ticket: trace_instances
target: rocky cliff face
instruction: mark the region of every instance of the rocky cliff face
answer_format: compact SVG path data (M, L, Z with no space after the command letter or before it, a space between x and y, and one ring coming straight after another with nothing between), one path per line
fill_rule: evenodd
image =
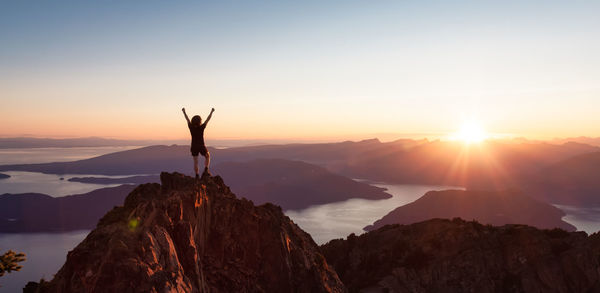
M543 230L521 225L509 225L497 227L457 219L451 220L436 219L410 225L390 225L359 236L350 235L346 240L334 240L321 247L329 263L333 266L350 292L533 292L600 292L600 237L597 233L589 236L583 232L567 232L559 229Z
M284 215L279 207L269 204L258 206L244 199L237 199L219 177L206 177L198 181L180 174L162 173L161 184L145 184L138 187L126 198L124 206L115 208L104 216L93 231L73 251L69 252L66 262L51 282L39 285L38 292L345 292L345 288L334 271L327 264L311 237Z

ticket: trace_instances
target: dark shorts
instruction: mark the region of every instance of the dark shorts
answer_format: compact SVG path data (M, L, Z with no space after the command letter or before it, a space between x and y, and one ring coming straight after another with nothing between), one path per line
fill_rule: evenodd
M193 156L198 156L200 154L205 157L207 156L208 152L206 146L200 146L202 147L191 148L192 157Z

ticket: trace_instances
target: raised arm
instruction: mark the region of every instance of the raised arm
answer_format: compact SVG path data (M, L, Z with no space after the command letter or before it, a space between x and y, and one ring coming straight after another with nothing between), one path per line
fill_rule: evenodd
M186 110L185 112L185 108L182 108L183 113L188 124L191 124L191 122L188 116L187 115Z
M210 120L212 116L212 115L215 110L216 109L212 108L211 111L206 120L204 123L206 125Z

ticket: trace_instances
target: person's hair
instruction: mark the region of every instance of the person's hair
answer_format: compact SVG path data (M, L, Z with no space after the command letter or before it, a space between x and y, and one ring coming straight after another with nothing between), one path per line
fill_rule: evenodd
M201 125L201 121L202 121L200 116L198 115L194 115L196 116L193 116L191 120L191 124L194 126L199 126Z

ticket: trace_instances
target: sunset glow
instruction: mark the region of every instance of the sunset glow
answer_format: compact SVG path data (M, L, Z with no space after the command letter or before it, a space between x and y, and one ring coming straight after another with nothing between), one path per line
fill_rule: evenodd
M127 139L181 139L189 135L179 109L186 106L191 113L205 116L213 106L216 110L207 139L310 139L351 140L388 136L386 140L405 138L442 138L453 132L464 114L473 112L485 119L487 131L537 139L600 135L600 86L600 41L598 37L600 3L591 1L573 5L563 2L535 4L518 1L485 2L443 1L424 3L417 1L393 1L384 3L311 1L301 4L293 2L262 3L246 2L235 4L199 1L180 6L159 2L120 2L105 4L60 0L63 5L45 1L9 1L0 11L0 40L1 136L68 137L96 136ZM467 126L458 132L461 140L473 142L485 139L480 128Z
M481 125L475 122L469 122L463 124L459 130L455 134L451 136L451 139L461 141L467 144L477 143L481 142L490 137L485 131Z

